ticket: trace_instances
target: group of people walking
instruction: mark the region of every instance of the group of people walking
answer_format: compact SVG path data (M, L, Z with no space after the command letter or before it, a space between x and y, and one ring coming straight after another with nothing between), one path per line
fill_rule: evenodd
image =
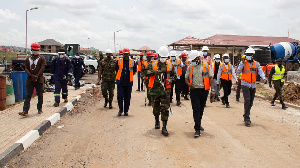
M119 110L116 116L128 116L134 76L137 72L138 91L146 91L145 105L148 98L148 105L152 106L155 122L154 129L160 129L160 119L162 122L162 128L161 132L164 136L168 136L167 125L170 111L170 105L173 101L174 84L175 88L176 105L180 107L182 95L187 101L189 94L193 111L194 125L195 132L193 137L199 137L204 129L201 121L208 97L210 92L211 102L217 101L222 101L226 108L230 108L228 97L231 93L233 77L238 86L237 91L236 100L239 101L240 97L240 89L242 89L244 100L244 111L243 115L245 126L251 126L250 112L253 105L256 89L256 81L258 74L266 84L267 81L265 75L259 63L253 59L255 51L252 47L247 49L239 64L236 68L230 63L229 56L226 52L222 57L217 53L212 59L208 54L209 48L204 45L201 51L191 50L188 55L187 52L182 52L178 58L175 50L170 52L166 46L159 47L158 54L150 52L146 52L146 60L144 60L144 54L140 53L139 58L135 61L130 55L130 49L126 48L119 51L118 57L113 58L111 49L107 49L105 56L98 64L98 83L101 84L101 89L104 100L104 107L113 108L112 100L113 101L115 85L117 85L117 98ZM60 100L60 94L62 89L62 97L66 103L67 101L68 92L66 83L74 74L76 83L74 89L80 88L78 75L83 62L78 55L70 61L66 56L64 52L59 52L57 57L52 62L52 66L51 75L55 82L55 89L54 94L55 100L54 107L59 106ZM32 50L33 54L25 60L25 70L28 74L27 85L27 94L24 105L23 112L18 113L27 117L33 88L36 87L38 98L38 113L42 113L42 105L43 101L41 85L43 82L43 73L45 66L45 58L39 54L39 48L36 44L32 44ZM273 80L276 93L271 103L273 107L276 98L279 97L283 110L287 108L282 99L282 88L284 80L285 70L282 64L282 60L277 60L278 64L271 71L269 78ZM220 88L223 88L224 93L220 100ZM272 87L270 79L270 86Z

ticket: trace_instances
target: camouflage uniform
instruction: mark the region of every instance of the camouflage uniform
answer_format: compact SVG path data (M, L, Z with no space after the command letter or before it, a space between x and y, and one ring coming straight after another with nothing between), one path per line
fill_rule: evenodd
M101 89L103 97L111 103L113 101L115 85L115 80L116 76L115 71L115 67L116 61L113 59L108 59L106 58L101 61L100 60L99 67L99 71L102 67L102 76ZM108 99L108 95L109 93L109 97Z
M171 70L170 73L169 71L170 75L171 82L169 83L173 84L174 84L174 83L176 79L176 73L174 68L171 62ZM173 89L171 88L167 89L166 88L167 97L170 104L171 99L170 101L171 95L171 94L173 91Z
M158 75L156 76L155 76L155 80L152 88L149 89L149 95L151 96L151 100L153 109L153 113L155 117L158 117L160 114L161 112L161 120L164 121L168 121L169 112L170 102L169 97L167 97L167 93L165 89L165 86L161 83L159 78L162 76ZM151 63L148 65L148 69L146 73L146 76L150 77L155 75L155 69L154 71ZM165 63L158 62L158 70L162 70L160 71L165 72L167 68ZM164 78L166 78L166 74L167 73L163 73ZM165 83L164 79L161 80Z

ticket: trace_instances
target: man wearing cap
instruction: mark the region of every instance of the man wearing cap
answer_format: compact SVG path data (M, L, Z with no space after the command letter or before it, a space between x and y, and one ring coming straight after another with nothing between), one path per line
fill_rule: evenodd
M108 102L109 104L109 109L112 109L112 103L114 95L115 83L116 74L115 73L115 66L116 62L115 60L111 58L112 54L112 50L108 49L106 51L106 56L99 64L98 84L102 78L101 88L102 94L105 100L104 107L107 107Z
M154 60L151 65L150 63L148 66L148 70L146 73L146 75L149 79L148 87L150 88L150 92L153 110L153 114L155 117L155 129L160 129L159 115L161 114L161 119L163 123L162 132L161 132L164 136L168 136L169 134L166 128L169 115L169 108L170 106L169 97L166 90L171 88L171 84L173 77L171 77L175 72L171 70L172 65L171 64L167 59L169 52L167 47L163 46L159 49L160 60Z
M144 79L141 77L142 65L144 64L144 60L143 58L144 54L142 52L138 55L141 57L137 60L137 68L138 74L137 72L138 82L138 89L135 91L141 91L145 90L143 88Z
M133 77L135 74L137 70L136 71L136 66L133 60L129 57L130 55L130 49L128 48L124 48L123 51L123 58L119 58L121 59L116 63L115 68L117 72L116 76L117 90L117 96L119 108L119 111L117 115L120 116L124 112L124 116L128 116L128 111L129 111L131 95L133 83Z
M71 61L73 68L73 72L75 80L75 90L79 89L80 88L80 84L79 80L81 76L82 72L82 67L84 66L84 62L82 58L80 57L78 51L75 56Z
M44 78L43 74L46 64L46 59L42 56L39 53L40 49L40 45L36 42L31 44L32 55L26 58L24 63L25 67L25 72L27 73L26 86L26 94L25 101L23 107L23 112L19 112L19 115L24 116L28 116L28 112L30 108L30 102L34 88L35 88L38 98L38 102L37 106L38 114L40 114L44 111L42 111L43 97L43 88Z
M255 53L255 51L253 48L249 47L245 52L246 56L246 60L245 61L241 61L238 68L237 69L237 74L242 73L241 82L244 100L244 116L243 114L245 126L250 127L251 123L250 116L250 111L253 104L254 99L256 90L256 76L259 75L264 81L266 84L266 80L265 75L263 71L258 62L253 60L253 57Z
M276 92L272 101L271 100L271 105L274 106L275 106L275 100L279 97L280 102L282 105L282 109L284 109L289 108L284 104L282 94L282 88L284 84L284 77L286 76L286 72L285 69L283 65L283 60L280 58L276 60L276 65L273 67L272 68L269 75L269 87L272 88L271 80L272 82L273 80L274 88Z
M211 88L211 94L215 94L213 89L214 85L213 78L213 72L208 63L202 61L197 50L192 50L189 55L189 59L191 63L186 74L185 75L185 81L188 86L189 86L190 90L190 95L193 112L193 116L195 124L194 126L195 132L194 137L198 137L201 135L200 130L204 132L204 129L201 124L201 122L205 105L206 100L207 102L208 93Z
M238 74L238 83L236 93L236 101L239 102L240 96L241 85L241 81L242 73ZM241 57L241 61L245 61L246 57L246 55L244 55ZM238 67L237 65L236 70Z
M226 108L228 108L230 107L228 99L228 97L231 93L232 81L232 77L237 81L235 70L229 60L229 55L226 53L222 56L224 64L222 62L218 71L217 78L217 84L220 84L220 80L224 92L224 96L220 99L222 99L223 106L224 105L226 104Z
M72 65L70 60L65 55L65 51L62 49L60 49L58 53L58 57L57 57L52 61L51 70L51 77L53 81L54 79L55 85L55 90L54 92L55 102L53 106L58 107L60 102L60 93L62 90L62 98L64 99L64 103L67 103L68 101L67 96L68 98L68 93L67 82L70 81L71 78L73 74L72 73Z

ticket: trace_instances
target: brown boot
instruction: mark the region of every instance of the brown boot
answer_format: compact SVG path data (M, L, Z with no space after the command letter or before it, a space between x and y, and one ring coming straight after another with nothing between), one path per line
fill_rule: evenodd
M22 116L23 116L27 117L28 115L28 113L24 112L19 112L18 114Z

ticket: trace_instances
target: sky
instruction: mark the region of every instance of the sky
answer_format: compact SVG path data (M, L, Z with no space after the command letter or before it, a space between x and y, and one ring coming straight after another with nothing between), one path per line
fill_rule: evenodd
M300 19L299 14L300 4L300 0L184 0L71 0L14 0L6 1L2 0L0 8L0 45L25 47L26 27L26 10L35 7L40 8L36 10L28 11L28 48L32 42L38 42L48 39L53 39L64 44L80 44L81 47L94 47L101 50L105 50L109 48L114 50L114 33L115 37L116 50L126 47L132 49L138 49L145 45L155 50L161 46L170 44L188 36L199 38L206 38L218 34L250 35L259 36L270 36L287 37L289 31L289 37L300 40Z

